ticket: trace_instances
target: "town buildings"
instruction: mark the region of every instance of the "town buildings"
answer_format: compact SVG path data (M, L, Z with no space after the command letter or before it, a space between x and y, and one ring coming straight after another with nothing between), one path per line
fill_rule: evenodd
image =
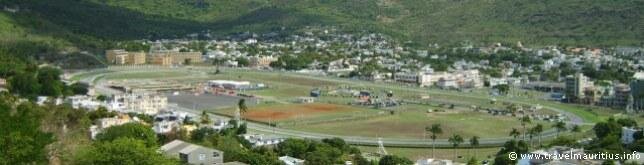
M201 164L206 165L204 164L213 165L219 165L223 164L223 159L224 153L221 151L201 146L189 143L179 140L175 140L162 146L161 146L160 150L166 155L170 157L178 159L182 163L193 164L197 165Z
M100 133L105 129L113 126L117 126L133 122L135 122L135 120L131 119L129 115L124 114L120 114L116 116L111 118L105 118L99 119L97 120L95 125L90 126L90 137L93 139Z
M71 104L73 108L78 109L78 108L82 108L90 110L95 110L99 108L100 106L104 106L104 103L98 100L93 97L84 95L77 95L75 96L70 96L66 98L65 97L65 102Z
M283 157L279 157L279 160L283 162L286 165L303 165L305 164L305 160L298 159L293 157L287 156L281 156Z
M107 50L106 52L106 56L107 62L111 64L122 65L127 65L125 64L132 65L145 64L146 62L146 54L143 52L129 52L121 49L118 49L114 50Z
M634 74L633 79L630 83L630 88L633 101L632 109L636 111L639 111L644 110L644 72L638 72Z
M577 74L567 76L565 80L565 84L566 88L565 90L566 98L567 98L569 102L580 102L584 97L585 92L584 91L588 85L588 78L586 77L581 73L575 73Z
M241 135L244 139L250 142L253 146L254 147L264 146L271 145L276 145L284 141L286 139L282 138L269 136L267 136L260 134L243 134L245 135Z
M130 112L146 114L150 115L157 114L161 110L166 109L167 105L167 97L159 94L147 93L127 93L125 94L115 95L110 98L107 103L107 108L114 111L125 112Z
M274 62L278 60L276 57L270 56L253 56L249 58L249 67L253 67L253 68L257 67L262 68L266 68L270 67L270 63Z

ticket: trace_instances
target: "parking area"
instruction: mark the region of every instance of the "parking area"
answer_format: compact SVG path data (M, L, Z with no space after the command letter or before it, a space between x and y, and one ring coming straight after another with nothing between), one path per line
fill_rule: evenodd
M203 94L196 95L192 93L182 92L180 93L164 93L168 98L168 103L172 104L176 104L181 107L193 109L219 109L233 107L237 106L238 101L244 97L223 95ZM246 99L246 105L251 106L257 103L257 98L243 98Z

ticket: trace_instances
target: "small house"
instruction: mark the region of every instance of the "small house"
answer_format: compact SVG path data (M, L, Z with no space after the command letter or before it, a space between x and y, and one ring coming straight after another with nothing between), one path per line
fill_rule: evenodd
M166 144L161 147L161 151L166 155L175 158L179 159L181 163L194 164L208 164L212 165L223 164L223 152L221 151L205 147L189 143L179 140L175 140Z

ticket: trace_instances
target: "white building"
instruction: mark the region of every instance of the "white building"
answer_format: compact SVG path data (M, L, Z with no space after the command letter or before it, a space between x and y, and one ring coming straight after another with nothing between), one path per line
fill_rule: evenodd
M153 129L155 133L160 134L164 134L169 133L174 130L178 130L185 116L182 117L182 116L174 112L161 112L154 117L154 121L152 129Z
M63 99L61 98L53 98L46 96L38 96L36 102L39 105L44 105L49 102L51 102L55 105L59 105L63 104Z
M452 165L454 164L452 160L447 160L429 159L420 159L419 161L418 159L414 165Z
M107 105L108 109L115 111L124 112L130 112L146 114L150 115L157 114L161 110L167 109L167 97L159 94L139 93L134 94L127 94L115 95L108 101Z
M93 97L89 96L81 95L77 95L75 96L71 96L66 98L65 101L66 102L72 105L72 107L76 109L80 108L84 108L90 110L95 110L99 108L100 106L104 106L103 102L99 101Z
M634 142L635 141L634 136L634 135L640 130L631 128L623 127L622 126L622 131L621 142L624 144L630 144Z
M459 87L456 80L451 78L443 78L438 81L437 86L444 89L454 88L458 88Z
M95 139L96 135L100 133L105 129L114 126L122 125L128 123L135 122L136 120L137 119L132 119L127 115L117 115L117 116L110 118L106 118L98 119L96 125L94 125L90 126L90 135L92 139Z
M281 161L286 165L304 165L305 160L298 159L293 157L287 156L281 156L283 157L279 157L280 162Z
M245 140L249 141L253 146L254 147L264 146L271 145L276 145L284 141L285 140L284 138L272 137L265 137L264 135L260 134L245 134L241 136L243 136Z
M214 88L236 89L244 89L249 88L251 87L251 83L248 81L240 81L222 80L209 80L208 83L209 87Z

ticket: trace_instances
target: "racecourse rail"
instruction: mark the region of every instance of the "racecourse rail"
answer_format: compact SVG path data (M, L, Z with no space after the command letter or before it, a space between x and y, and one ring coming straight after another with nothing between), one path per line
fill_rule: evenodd
M379 138L385 146L392 147L412 147L423 148L435 146L438 147L452 147L452 144L446 139L436 139L435 144L428 138L423 139L413 138L384 138L356 136L347 136L327 134L285 129L264 124L246 121L249 130L284 137L318 140L330 138L340 138L351 144L358 145L375 146L379 145ZM138 65L134 66L111 66L107 68L82 71L72 74L89 74L92 76L83 77L80 81L93 85L99 93L106 93L111 94L120 92L104 86L100 83L100 79L106 74L116 72L139 71L157 71L157 69L179 69L174 67L169 67L149 65ZM411 91L418 90L401 84L381 83L377 83L361 80L346 79L328 76L313 76L296 72L257 70L253 70L242 68L230 68L220 67L219 69L223 71L244 72L259 72L288 73L295 76L318 80L331 81L342 83L369 83L369 85L384 88ZM507 137L485 138L480 138L478 147L493 147L502 146L505 142L514 138L509 136ZM564 110L549 106L542 107L565 115L571 120L566 123L578 125L588 125L593 123L584 122L583 118ZM552 128L541 133L537 138L545 139L549 139L556 136L557 132ZM175 105L170 105L174 110L195 114L201 114L199 110L182 107ZM475 98L480 99L484 97L477 96L461 95L450 93L444 93L433 91L426 91L431 94L435 94ZM208 70L212 71L215 67L208 67L193 66L185 68L191 70ZM531 104L523 101L509 100L502 100L508 102L530 105ZM225 116L210 114L213 117L226 120L230 120L230 118ZM469 147L469 144L465 143L460 145L462 147Z

